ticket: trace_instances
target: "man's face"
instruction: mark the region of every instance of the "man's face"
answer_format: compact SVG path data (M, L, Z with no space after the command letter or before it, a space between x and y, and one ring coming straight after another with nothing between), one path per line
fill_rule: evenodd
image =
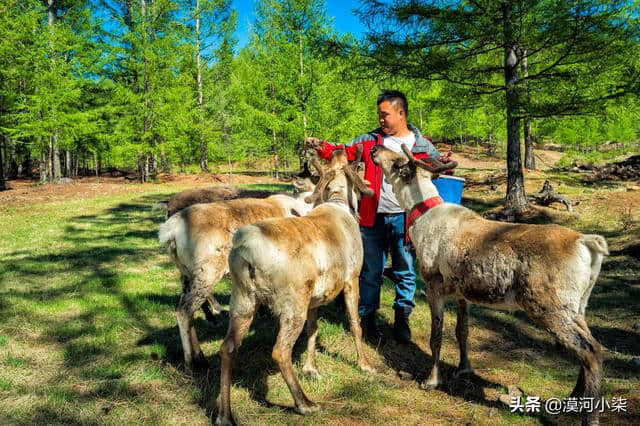
M383 101L378 106L378 111L377 109L379 123L383 132L388 135L394 135L406 126L406 118L402 107L394 105L394 103L387 101Z

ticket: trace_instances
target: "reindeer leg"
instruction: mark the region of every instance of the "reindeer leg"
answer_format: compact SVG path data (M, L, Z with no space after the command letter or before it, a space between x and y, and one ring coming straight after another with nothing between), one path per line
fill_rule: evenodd
M553 333L559 343L578 358L581 364L581 372L574 392L581 392L583 397L598 399L600 395L600 386L602 375L603 349L599 342L594 338L589 330L584 317L574 314L569 318L561 313L554 315L547 312L545 318L538 320ZM585 413L581 424L592 426L599 424L597 409L592 412Z
M207 282L210 286L211 291L206 296L206 302L202 305L202 309L208 322L215 324L219 319L219 315L224 312L223 308L213 295L212 291L215 286L223 277L226 269L227 257L223 255L219 255L214 258L210 259L203 270Z
M194 269L196 272L191 280L183 281L183 299L179 305L177 315L184 349L185 345L185 335L188 334L186 338L189 341L191 348L189 359L187 362L187 351L185 348L185 360L187 368L190 369L194 366L200 369L204 369L208 368L208 363L201 350L194 325L193 321L193 317L196 311L202 307L205 302L213 299L212 292L212 288L223 276L226 266L226 258L220 255L197 263Z
M202 311L203 311L208 322L212 323L216 323L218 315L224 312L224 310L217 300L211 294L202 306Z
M429 390L434 389L440 385L439 369L440 353L442 340L443 322L444 300L442 284L442 277L429 281L428 295L431 313L431 328L430 345L434 364L433 365L429 378L421 383L420 386L422 389Z
M573 390L570 395L570 397L575 397L579 398L584 396L585 388L585 371L584 367L581 366L577 382Z
M360 319L358 313L359 285L359 279L357 278L351 282L345 283L343 293L351 330L354 340L358 359L357 363L361 370L372 373L376 372L374 368L369 363L364 353L362 342L362 332L360 324Z
M244 337L249 329L257 308L256 303L252 306L249 304L245 306L251 311L244 313L232 313L231 316L227 333L220 350L221 362L222 360L220 383L220 398L218 407L219 411L216 421L216 425L234 425L231 409L230 398L231 374L236 355Z
M190 287L182 296L176 313L185 360L185 366L187 370L191 370L195 367L207 367L208 364L200 348L193 320L194 313L199 309L206 299L206 297L202 297L196 292L192 291L194 287Z
M272 356L279 368L281 373L291 392L294 399L296 410L301 414L305 415L320 410L319 406L308 399L304 393L296 377L292 364L292 350L294 345L304 326L305 320L303 316L295 314L291 315L283 314L280 319L280 328L275 345L272 352Z
M468 359L467 343L468 333L468 327L469 305L465 299L459 298L457 301L457 312L456 335L459 347L460 357L460 362L454 377L458 377L463 374L468 373L472 373L473 369Z
M317 326L318 308L311 308L308 313L306 326L308 337L307 354L307 358L302 370L302 372L316 379L320 379L321 377L317 369L315 360L317 332L318 330Z

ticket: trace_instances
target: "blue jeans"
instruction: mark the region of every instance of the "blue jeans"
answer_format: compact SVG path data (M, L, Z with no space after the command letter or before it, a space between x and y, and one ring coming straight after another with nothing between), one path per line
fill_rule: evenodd
M405 213L391 215L387 214L377 214L373 227L360 227L362 237L364 253L364 260L359 282L359 315L363 316L376 311L380 305L380 290L383 279L383 274L388 250L392 256L391 279L395 284L395 295L394 308L413 308L415 305L413 301L416 288L416 275L414 269L414 260L412 254L405 249Z

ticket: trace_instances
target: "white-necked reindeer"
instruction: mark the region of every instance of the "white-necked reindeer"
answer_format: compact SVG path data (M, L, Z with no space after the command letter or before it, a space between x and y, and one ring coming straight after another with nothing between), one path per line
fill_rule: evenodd
M444 296L455 295L457 302L457 319L456 334L460 351L459 373L472 371L467 355L468 317L468 302L496 308L521 309L541 328L550 332L562 346L579 359L581 366L578 381L572 393L575 397L599 397L602 372L603 348L592 335L585 320L585 309L592 289L597 279L603 258L608 252L606 240L600 235L585 235L558 225L511 224L487 220L465 207L442 202L432 180L433 175L456 166L455 162L446 165L430 159L431 165L413 158L410 152L396 153L382 147L376 147L373 153L373 161L382 167L384 174L391 184L399 202L409 215L410 226L409 233L415 247L421 273L428 286L428 295L432 321L430 342L434 363L430 376L420 387L433 388L441 384L438 369L442 336ZM598 424L597 412L585 414L583 424Z
M338 149L326 171L315 161L321 176L313 194L306 201L322 200L307 216L266 220L239 229L233 239L233 247L229 256L229 267L233 283L230 307L230 324L220 352L222 361L219 414L216 423L224 425L233 423L230 400L231 371L236 354L259 306L267 305L279 319L280 327L272 355L294 398L296 411L305 414L318 410L319 406L308 399L299 384L292 366L292 349L306 321L309 336L307 358L302 371L308 374L318 376L315 362L316 324L318 307L328 303L343 291L351 330L355 341L359 368L373 372L363 352L358 314L359 276L363 260L363 248L357 219L357 192L372 195L366 183L358 176L354 166L348 165L345 152Z

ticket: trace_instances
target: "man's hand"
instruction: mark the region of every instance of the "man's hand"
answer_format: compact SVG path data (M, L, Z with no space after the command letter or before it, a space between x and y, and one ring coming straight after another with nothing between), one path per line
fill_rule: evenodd
M308 137L306 138L305 139L305 146L308 148L318 149L321 145L321 140L317 138L313 137Z

